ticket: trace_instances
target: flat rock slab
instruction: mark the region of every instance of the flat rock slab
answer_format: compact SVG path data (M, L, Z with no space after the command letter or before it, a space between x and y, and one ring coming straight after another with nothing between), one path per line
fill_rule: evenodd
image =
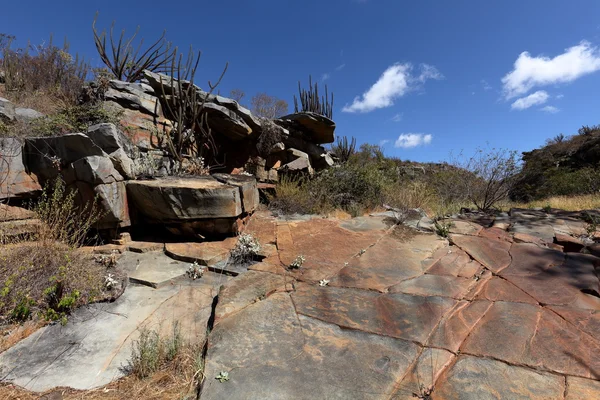
M292 271L295 277L302 280L315 282L332 277L348 262L364 250L376 243L385 233L381 230L369 231L357 233L340 227L338 221L323 219L313 219L303 222L290 222L285 225L279 224L277 230L277 246L280 253L280 258L284 265L288 265L299 255L306 257L302 268L296 271ZM328 251L323 251L323 246L327 246Z
M220 182L209 176L202 176L191 178L165 178L142 181L128 181L127 186L127 192L137 210L149 218L157 222L175 222L204 219L221 218L234 218L242 214L242 204L240 190L237 186L233 186Z
M526 234L537 237L547 243L552 243L555 235L554 229L550 222L547 218L539 218L524 219L520 218L513 222L510 228L509 227L510 232Z
M121 297L113 303L100 303L78 309L71 317L65 327L55 324L41 329L0 355L0 368L3 372L3 381L10 381L29 390L40 392L59 386L66 386L83 390L102 386L123 375L121 368L127 365L131 349L130 344L135 337L139 325L155 312L161 304L177 293L178 288L171 287L155 290L142 286L130 286Z
M592 380L574 377L567 377L567 388L566 393L565 400L594 399L600 398L600 382Z
M169 243L165 244L165 253L171 258L189 263L197 262L198 264L206 266L212 266L228 259L230 252L235 246L237 238L227 238L226 240L214 242L198 242L176 243Z
M464 356L460 356L458 360L447 373L440 379L432 395L432 399L491 400L501 399L522 400L534 399L538 400L557 399L563 399L565 387L564 377L550 374L537 372L529 369L513 366L491 359Z
M0 222L20 220L32 219L36 218L36 215L33 211L19 207L11 206L7 204L0 203Z
M384 292L391 286L401 281L422 275L426 268L426 260L431 258L436 249L443 246L446 242L433 235L420 233L413 231L404 239L389 235L384 237L371 247L367 248L363 254L359 254L348 261L348 265L341 269L335 276L331 277L331 286L349 287L376 290Z
M427 340L428 345L437 347L447 349L453 352L457 352L474 327L484 316L490 308L492 303L485 301L475 301L471 302L463 301L459 301L444 315Z
M295 291L292 295L298 313L344 327L417 342L424 343L439 321L448 310L455 304L455 300L439 297L426 297L409 295L400 293L390 294L381 294L370 291L329 287L312 286L304 284L298 284Z
M333 325L295 314L293 304L288 294L278 293L249 307L216 325L210 336L206 365L206 379L201 395L201 399L313 399L317 398L338 399L378 399L389 398L395 391L396 382L407 372L419 354L419 348L414 343L357 331L345 330ZM222 371L229 372L229 381L221 383L214 378Z
M476 284L475 280L466 278L438 275L425 274L409 280L404 281L388 289L390 293L402 293L419 295L424 296L433 296L450 297L456 299L462 299L472 286Z
M462 353L491 357L514 364L525 365L541 370L588 378L600 377L600 362L595 355L600 351L600 342L585 333L550 310L534 305L518 303L495 302L490 309L474 328L461 347Z
M451 246L449 247L445 247L435 252L432 257L435 261L431 264L427 270L429 274L454 276L459 277L472 278L482 270L482 265L476 261L471 259L467 253L455 246Z
M215 322L216 322L243 309L256 302L263 300L278 290L284 291L292 288L292 284L286 277L275 274L253 271L249 271L231 280L220 289L219 298L215 313Z
M377 230L381 230L385 231L394 225L394 221L390 217L380 216L374 217L358 217L347 220L340 223L340 227L349 230L356 232L363 232Z
M511 244L503 241L495 240L483 237L456 235L451 235L450 239L453 244L459 247L466 252L472 257L495 273L497 273L510 265L511 259L509 252Z
M132 282L157 288L167 285L179 278L185 276L190 264L167 257L164 253L160 252L135 253L126 251L119 259L117 263L118 267L123 269L128 275L130 282Z

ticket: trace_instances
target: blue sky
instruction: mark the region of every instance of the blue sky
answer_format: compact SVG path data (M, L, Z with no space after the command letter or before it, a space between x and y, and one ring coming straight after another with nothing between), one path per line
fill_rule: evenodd
M173 3L123 0L85 1L23 1L4 3L0 15L0 32L15 34L20 41L43 42L52 32L57 42L68 36L72 50L85 56L95 66L101 66L93 44L91 25L95 12L100 11L98 27L108 27L114 18L118 27L131 32L140 24L141 34L149 41L166 29L168 39L183 49L191 45L203 52L197 83L201 86L217 78L226 61L229 68L220 88L222 95L234 88L243 89L249 97L258 92L264 92L287 100L292 108L298 80L306 84L310 73L315 80L326 82L335 95L334 116L338 135L355 136L359 142L383 143L387 154L418 161L438 161L447 159L451 151L470 153L478 147L492 146L526 151L542 145L546 139L561 133L574 134L580 126L599 123L600 51L600 2L592 0L464 1L427 0L413 1L356 0L286 1L263 0L245 1L179 1Z

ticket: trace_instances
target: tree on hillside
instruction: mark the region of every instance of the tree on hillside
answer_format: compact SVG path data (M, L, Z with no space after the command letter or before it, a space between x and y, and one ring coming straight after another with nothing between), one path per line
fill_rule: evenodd
M278 118L287 114L288 112L288 103L284 100L269 95L265 93L259 93L251 98L251 111L257 116L270 119Z

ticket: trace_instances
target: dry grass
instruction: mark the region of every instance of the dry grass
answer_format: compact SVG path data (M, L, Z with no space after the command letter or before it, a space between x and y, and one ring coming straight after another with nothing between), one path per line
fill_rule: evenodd
M510 203L510 207L529 208L541 208L548 207L560 209L568 211L576 211L594 209L600 209L600 194L590 194L588 195L566 196L557 196L542 200L534 201L527 203Z
M171 358L164 357L160 360L159 369L142 378L136 372L100 388L84 391L67 388L56 388L42 394L36 394L12 385L0 385L0 399L21 399L26 400L39 398L53 395L64 400L87 399L123 400L138 399L196 399L198 386L203 377L202 371L203 367L202 355L204 343L193 344L188 342L181 342L175 353L171 353ZM168 336L159 339L165 344L176 340L176 336ZM139 351L139 341L136 345ZM155 334L154 330L149 334Z
M21 324L13 324L5 325L0 328L0 353L6 350L32 334L38 329L45 325L45 321L37 320L31 320Z

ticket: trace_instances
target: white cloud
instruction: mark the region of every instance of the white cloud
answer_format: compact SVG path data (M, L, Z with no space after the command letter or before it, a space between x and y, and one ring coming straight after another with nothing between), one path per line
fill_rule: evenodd
M565 96L562 94L558 94L560 95L556 95L556 99L561 99Z
M529 52L522 52L514 63L514 69L502 78L504 93L507 99L513 98L524 94L536 86L541 86L560 83L572 82L580 77L600 70L600 50L586 41L582 41L577 45L569 48L563 53L551 58L544 56L531 57Z
M398 122L402 121L403 117L403 113L397 113L390 119L394 122Z
M427 64L421 64L421 72L417 79L419 82L423 83L427 80L431 79L438 80L443 79L444 77L435 67Z
M548 92L543 91L539 91L522 98L520 98L510 105L512 109L520 110L524 110L529 108L533 106L544 104L549 98Z
M553 114L557 113L561 110L560 109L554 106L552 106L548 105L540 109L542 111Z
M342 111L352 113L357 112L364 113L372 111L376 109L388 107L393 105L395 99L403 96L410 91L416 89L421 84L430 79L442 79L443 75L434 67L426 64L421 65L421 73L416 77L411 74L413 68L410 63L401 64L397 63L386 69L376 82L361 96L357 96L350 105L345 105Z
M381 140L379 143L380 146L382 147L386 145L386 144L390 142L390 140L384 139L385 140Z
M325 81L329 79L332 76L328 73L323 73L321 77L321 81Z
M394 147L399 148L406 148L404 149L412 148L423 145L427 145L431 143L433 137L431 134L413 133L409 133L405 134L401 134L395 142Z
M481 82L482 86L484 91L488 91L492 89L492 86L484 79L482 79Z
M336 71L339 71L343 69L346 65L344 62L343 64L342 64L335 68Z

